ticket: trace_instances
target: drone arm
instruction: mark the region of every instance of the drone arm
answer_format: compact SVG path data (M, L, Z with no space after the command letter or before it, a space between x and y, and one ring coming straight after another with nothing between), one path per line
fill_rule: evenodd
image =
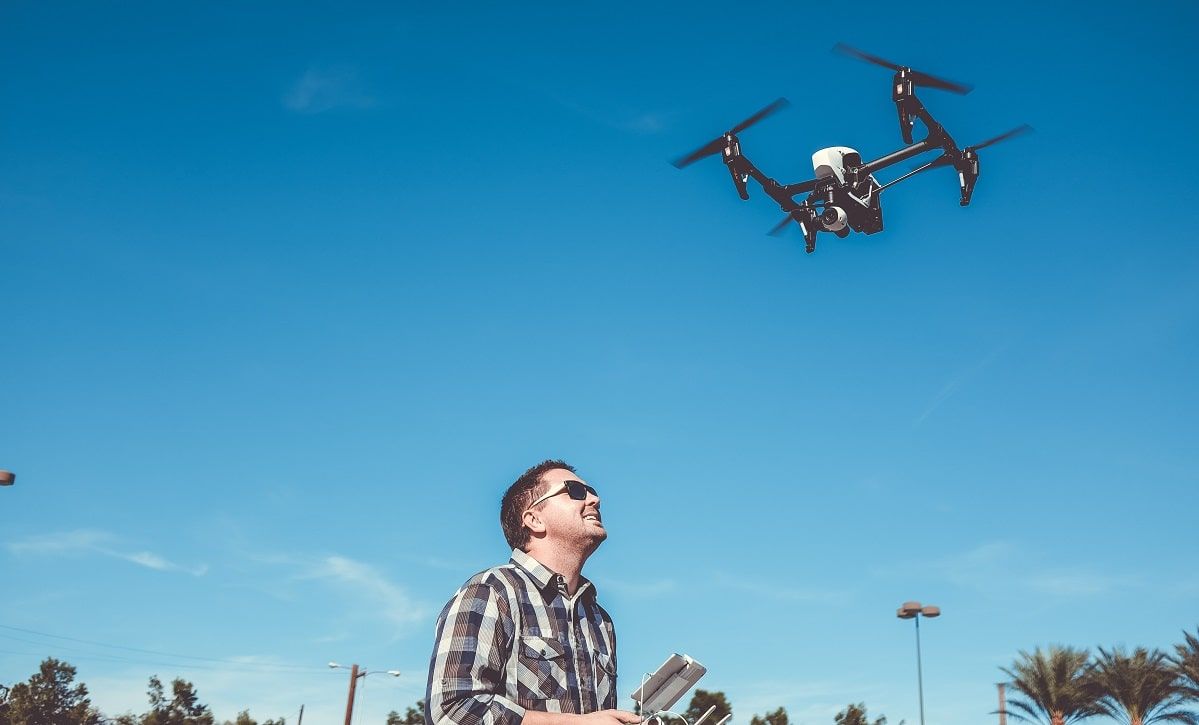
M741 195L743 199L748 198L747 192L743 192L744 186L742 178L747 177L752 179L758 183L766 194L788 212L799 207L792 197L798 194L809 192L814 188L816 181L807 181L796 184L783 185L763 173L748 159L740 154L726 162Z
M942 143L928 138L869 162L855 169L856 175L860 178L909 159L931 150L942 148Z

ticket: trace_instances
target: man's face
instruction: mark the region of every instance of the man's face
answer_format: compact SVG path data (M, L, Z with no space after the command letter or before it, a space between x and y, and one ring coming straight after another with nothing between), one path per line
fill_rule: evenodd
M573 500L562 486L564 481L587 483L576 474L564 469L553 469L543 474L542 479L546 484L541 491L542 494L560 490L562 492L548 498L536 507L535 513L544 524L547 542L573 546L581 546L592 552L607 536L600 513L600 498L588 491L584 500Z

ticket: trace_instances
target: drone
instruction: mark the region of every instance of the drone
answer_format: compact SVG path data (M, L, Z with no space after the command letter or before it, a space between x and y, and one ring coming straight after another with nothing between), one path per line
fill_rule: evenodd
M972 91L972 86L933 76L838 43L833 51L893 70L892 97L898 111L899 128L905 147L864 164L859 151L842 145L821 149L812 155L815 179L783 185L761 172L742 152L738 134L790 105L781 97L711 141L672 162L679 170L709 156L720 154L741 199L749 200L748 183L751 178L788 215L768 233L777 237L794 221L804 235L807 253L815 252L817 234L824 231L845 239L851 230L869 235L883 230L881 194L884 190L923 171L952 165L958 174L961 207L969 206L980 171L978 150L1032 130L1027 124L966 148L959 148L944 127L934 119L915 94L916 87L939 89L963 95ZM884 184L877 182L874 173L936 149L942 155ZM918 119L928 132L924 139L914 142L912 131Z

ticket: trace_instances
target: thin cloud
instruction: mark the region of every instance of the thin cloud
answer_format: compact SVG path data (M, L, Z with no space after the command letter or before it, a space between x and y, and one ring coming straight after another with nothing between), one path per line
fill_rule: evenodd
M927 405L923 411L914 421L914 425L918 427L939 407L947 400L958 392L963 386L967 382L992 363L1003 348L997 348L980 361L959 372L950 378Z
M365 88L356 70L348 66L331 66L321 68L311 67L295 81L284 95L282 101L285 108L298 113L315 114L337 109L366 109L376 105L376 100Z
M718 572L712 575L711 583L722 589L740 591L772 599L795 602L814 603L843 604L850 599L850 594L845 591L825 589L786 587L773 582L765 582L732 576L725 573Z
M870 699L876 689L857 683L827 681L767 679L756 682L743 693L738 694L735 704L736 712L760 714L770 711L782 705L787 707L792 719L797 722L831 721L834 714L843 707L846 699L858 700ZM802 707L796 707L795 703L805 703Z
M673 594L677 589L676 583L670 579L665 579L648 582L639 582L602 577L595 580L597 590L612 591L624 597L639 599L651 599Z
M912 562L874 573L889 576L910 576L916 573L929 574L955 585L987 592L1001 586L1005 589L1015 588L1039 594L1060 597L1093 596L1140 585L1138 577L1094 572L1088 569L1070 568L1040 568L1029 563L1034 559L1029 552L1008 541L993 541L981 544L959 553L928 561Z
M653 135L667 130L676 114L657 111L634 111L626 109L615 109L607 108L600 110L570 100L566 100L551 94L547 97L562 107L577 115L595 123L620 131L637 135Z
M148 551L127 551L121 545L118 537L109 532L91 529L81 529L36 536L6 544L7 549L12 555L57 556L88 554L98 554L118 559L157 571L189 573L194 576L201 576L208 571L207 565L189 567L178 564L158 554Z
M1084 571L1065 571L1040 574L1026 579L1024 583L1036 591L1059 596L1093 596L1136 585L1136 580L1131 577L1115 576Z
M394 583L371 565L342 556L330 555L321 558L311 565L301 574L301 578L321 580L351 591L355 597L370 602L373 610L403 629L424 619L427 613L425 607L414 601L402 587Z

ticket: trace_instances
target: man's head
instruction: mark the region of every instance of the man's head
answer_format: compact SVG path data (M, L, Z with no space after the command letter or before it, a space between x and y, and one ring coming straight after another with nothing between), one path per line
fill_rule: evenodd
M509 487L502 500L500 518L505 537L512 548L527 551L534 540L560 546L579 547L590 553L608 536L600 518L598 497L577 475L574 468L563 460L546 460L530 468Z

